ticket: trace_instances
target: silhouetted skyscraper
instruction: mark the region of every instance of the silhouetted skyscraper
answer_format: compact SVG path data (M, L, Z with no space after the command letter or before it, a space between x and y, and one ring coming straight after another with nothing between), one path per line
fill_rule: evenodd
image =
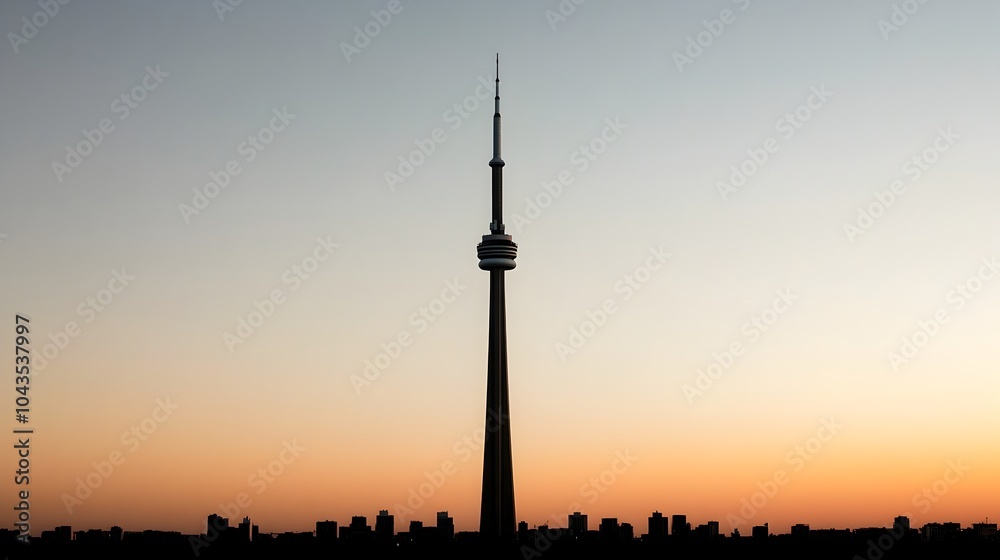
M680 540L688 537L690 527L686 520L686 515L680 514L676 514L672 516L672 535Z
M350 540L355 543L368 543L373 538L371 526L367 525L367 520L366 516L353 516L349 528Z
M391 543L394 535L394 516L389 514L388 510L380 510L376 520L375 533L377 541L383 543Z
M326 542L335 540L337 537L338 526L336 521L326 520L324 521L316 521L316 535L317 539Z
M648 538L652 540L662 540L668 535L668 518L663 516L661 512L655 511L648 519Z
M579 512L575 512L568 517L568 527L570 536L581 537L585 535L588 530L588 516Z
M493 156L489 163L492 171L492 217L489 234L483 236L477 247L480 268L490 272L490 297L487 392L482 493L480 527L480 536L487 541L513 541L516 537L509 408L504 272L514 268L517 246L510 235L506 235L502 217L502 169L505 164L501 157L501 144L499 82L497 57L497 69L494 123Z
M442 512L437 512L437 529L441 538L449 541L454 539L455 531L453 518L449 516L447 511Z

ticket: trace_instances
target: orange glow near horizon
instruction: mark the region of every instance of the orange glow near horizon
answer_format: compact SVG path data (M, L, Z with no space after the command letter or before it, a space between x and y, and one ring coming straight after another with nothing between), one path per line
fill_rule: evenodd
M942 459L933 452L914 454L895 464L880 456L879 446L847 434L846 428L811 456L806 445L796 456L797 443L775 454L776 441L753 453L749 442L707 448L693 440L675 442L675 447L643 445L597 452L598 444L587 450L548 452L525 432L515 447L515 477L518 518L533 525L565 523L565 517L576 510L588 514L594 527L602 517L615 517L642 532L650 512L683 513L694 526L715 519L726 533L737 527L745 535L753 525L768 523L773 532L786 531L791 524L803 522L818 527L888 526L896 515L908 514L915 525L938 520L958 520L965 524L980 521L992 513L999 484L988 475L1000 466L1000 456L994 448L967 449L964 455ZM482 454L458 440L440 455L412 448L405 456L385 449L356 448L346 457L320 431L251 447L233 447L224 458L212 447L179 434L183 422L178 415L177 423L163 422L160 438L141 443L149 448L132 454L119 445L125 459L109 470L112 454L97 454L81 460L79 452L50 447L39 437L33 481L50 480L49 489L32 492L36 526L47 528L68 524L79 529L121 526L128 530L153 528L193 533L203 530L208 513L228 515L234 523L246 515L268 532L311 531L317 520L333 519L344 525L355 515L365 515L372 524L378 510L387 509L396 516L396 531L406 530L410 519L433 523L437 511L449 511L459 530L477 530Z

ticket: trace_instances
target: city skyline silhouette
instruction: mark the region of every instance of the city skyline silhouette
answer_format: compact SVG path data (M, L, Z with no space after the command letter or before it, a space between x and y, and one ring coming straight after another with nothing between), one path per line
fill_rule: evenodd
M146 557L262 557L278 553L298 557L319 557L333 553L350 557L371 555L407 557L432 553L446 558L488 554L492 557L546 558L568 558L664 554L684 558L725 555L769 555L776 558L883 558L937 558L995 554L1000 548L1000 537L996 523L980 522L966 528L955 522L928 523L918 528L912 527L908 515L896 516L889 527L837 528L815 528L803 523L794 524L788 533L774 534L767 523L753 526L749 535L741 535L738 529L727 535L720 532L720 522L711 520L694 526L684 514L665 515L658 511L651 512L641 536L636 526L613 518L604 518L593 528L586 513L573 512L560 527L544 525L530 528L522 520L511 543L498 542L498 535L455 531L454 519L446 512L437 512L435 525L412 519L407 530L396 532L394 514L380 509L373 527L364 515L352 516L348 524L326 519L315 523L315 531L264 532L246 516L238 523L215 513L208 515L203 533L188 535L175 531L129 530L116 526L106 529L75 530L63 525L31 538L31 545L17 544L18 532L0 528L0 541L19 558L83 552L105 554L120 557L139 555Z
M263 547L385 544L439 543L438 513L452 547L492 541L537 548L546 526L560 528L559 548L636 546L675 550L708 543L734 555L765 542L790 549L828 541L865 558L867 542L890 533L892 554L941 542L991 544L998 510L995 349L1000 331L994 158L1000 72L981 63L1000 48L989 26L1000 6L965 0L960 8L900 0L806 7L784 0L720 0L712 5L642 2L620 7L568 1L424 5L402 0L349 5L163 4L141 0L131 9L37 0L0 6L7 45L1 50L4 184L0 214L0 278L8 339L0 358L16 368L8 386L8 529L43 544L183 541L228 518L230 546L258 527ZM506 130L501 158L499 53L504 56ZM589 528L566 540L574 513L589 516ZM905 538L891 536L898 516L910 524Z

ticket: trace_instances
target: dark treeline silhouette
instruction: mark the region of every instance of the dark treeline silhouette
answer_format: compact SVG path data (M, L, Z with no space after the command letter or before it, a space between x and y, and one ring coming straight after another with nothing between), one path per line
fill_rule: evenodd
M898 516L891 527L848 529L812 529L806 524L793 525L789 534L772 534L766 524L753 527L747 536L735 530L729 535L721 534L715 520L692 528L684 515L665 516L655 511L648 519L646 532L637 535L632 525L612 518L604 518L592 529L585 514L573 513L562 528L543 526L529 528L526 522L519 523L515 542L483 542L478 532L455 532L453 519L445 512L439 512L434 526L411 520L407 531L394 531L394 516L383 509L372 527L364 516L354 516L346 526L330 520L316 522L315 532L263 533L247 517L234 526L228 519L215 514L208 515L205 532L195 536L169 531L126 531L117 526L107 530L93 529L74 532L66 525L31 538L29 543L18 542L18 531L1 529L2 553L8 558L52 558L75 557L128 558L416 558L483 558L557 559L562 558L757 558L881 560L888 558L996 558L1000 552L1000 539L996 523L977 523L964 528L958 523L929 523L920 528L911 528L908 517Z

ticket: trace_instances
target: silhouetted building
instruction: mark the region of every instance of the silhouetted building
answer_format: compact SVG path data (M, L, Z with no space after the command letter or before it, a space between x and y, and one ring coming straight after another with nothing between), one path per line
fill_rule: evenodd
M250 542L252 539L252 526L251 522L249 518L245 516L242 522L238 526L238 534L240 542Z
M373 537L371 526L368 525L366 516L353 516L349 527L350 541L354 543L366 543L371 541Z
M568 531L570 535L576 538L584 536L589 529L588 524L588 516L579 512L573 512L568 518Z
M422 521L415 520L411 520L409 526L409 531L402 540L409 542L421 544L427 544L432 543L440 539L440 533L437 526L425 526Z
M214 513L209 515L208 514L206 526L206 535L212 536L223 533L230 527L228 518L224 518Z
M528 526L527 522L523 521L518 523L517 534L517 538L519 542L527 542L528 538Z
M74 533L74 540L81 543L101 544L110 542L110 533L99 529L90 529L85 531L78 531Z
M881 538L885 542L892 542L886 539L894 539L894 530L888 530L883 527L869 527L865 528L858 528L853 531L856 542L876 542Z
M337 537L337 521L324 520L326 521L316 521L316 538L322 541L334 541Z
M757 526L753 526L751 535L754 540L765 540L768 538L769 534L768 524L766 523L763 525Z
M996 523L974 523L972 526L972 532L975 538L982 540L993 540L997 538L998 532L998 527Z
M897 516L894 520L893 528L901 528L904 534L908 534L910 530L910 519L906 516Z
M206 525L206 530L202 537L204 542L215 544L221 543L226 544L231 543L239 539L239 532L237 528L230 526L230 519L214 513L207 516ZM148 535L142 535L142 539L155 538ZM127 532L123 539L127 540Z
M480 268L490 273L490 291L487 388L482 493L480 517L480 537L487 541L515 541L515 514L511 444L507 356L505 285L504 274L515 267L517 246L505 232L502 213L502 171L505 164L501 157L501 127L498 58L493 122L493 156L489 163L492 176L492 217L489 234L483 236L476 249Z
M852 531L849 529L810 529L809 536L810 542L817 543L830 543L843 544L852 542ZM885 534L884 528L880 533L879 537Z
M292 549L299 549L307 547L311 545L314 537L312 532L285 532L278 535L275 540L278 545L283 549L287 550Z
M710 521L708 522L697 526L694 530L694 537L699 541L704 542L719 538L719 521Z
M719 525L719 521L707 521L708 531L708 535L710 539L715 539L720 536Z
M46 531L42 531L40 537L42 541L54 543L65 543L72 542L73 535L71 526L57 526L52 530Z
M539 526L530 532L529 537L534 543L535 549L547 548L551 545L551 541L556 540L559 536L558 532L551 531L548 524L544 524Z
M634 528L630 523L624 522L619 525L619 538L625 541L632 541L634 538Z
M602 541L607 542L612 542L618 540L620 533L620 529L617 518L602 518L599 528L599 534Z
M666 539L668 533L668 518L663 516L659 511L654 511L648 519L648 525L647 534L649 539L654 541Z
M687 522L686 515L680 514L676 514L672 516L671 524L672 526L672 535L678 540L682 540L689 537L690 530L690 526Z
M376 540L381 543L387 544L392 542L394 535L394 516L389 514L388 510L380 510L376 519L375 534Z
M454 522L453 518L449 516L447 511L437 513L437 531L440 538L450 541L454 539L455 531Z
M948 522L946 523L929 523L924 525L921 532L924 540L932 542L949 541L958 538L960 534L961 528L959 523Z
M112 526L109 533L109 538L111 542L121 542L123 539L123 531L122 527L118 526Z
M791 527L791 537L799 539L807 539L809 536L810 528L808 524L796 524Z

